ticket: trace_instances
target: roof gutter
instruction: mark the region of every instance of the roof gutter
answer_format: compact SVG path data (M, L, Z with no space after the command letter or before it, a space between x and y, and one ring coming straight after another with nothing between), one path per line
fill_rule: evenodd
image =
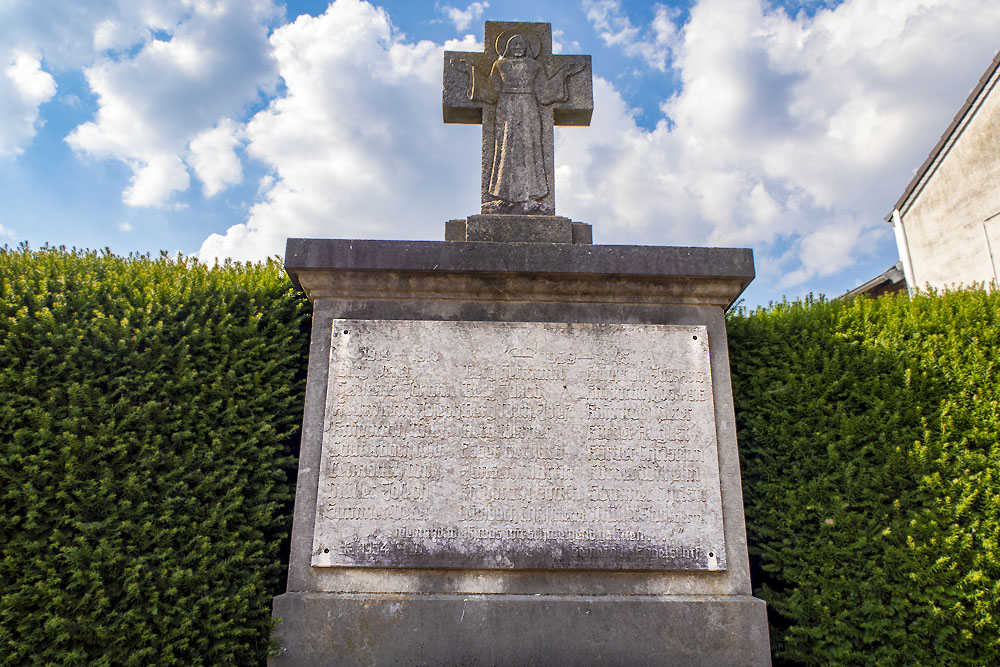
M891 221L897 246L897 250L902 264L904 276L906 281L908 294L912 296L916 289L917 285L914 278L908 240L900 212L898 208L894 208L891 214Z

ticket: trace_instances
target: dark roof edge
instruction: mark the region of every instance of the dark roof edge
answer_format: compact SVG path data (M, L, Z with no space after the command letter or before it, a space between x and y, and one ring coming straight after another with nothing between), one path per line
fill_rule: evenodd
M1000 65L1000 49L995 54L992 61L957 113L928 156L918 169L893 207L894 210L899 209L910 197L957 129ZM883 219L887 221L891 220L892 211Z
M874 278L834 298L834 300L844 299L866 293L873 288L886 283L896 284L901 281L905 283L905 279L901 261L897 261L894 265Z

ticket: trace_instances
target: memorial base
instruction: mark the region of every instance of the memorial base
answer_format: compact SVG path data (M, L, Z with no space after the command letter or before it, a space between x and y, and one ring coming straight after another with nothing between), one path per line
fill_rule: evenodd
M769 664L769 649L764 601L748 596L603 596L388 594L286 593L273 600L279 653L271 661L272 666L293 665L659 665L728 667Z
M743 249L613 246L567 242L557 242L431 242L289 239L285 269L313 303L312 337L286 591L273 601L279 652L269 663L274 667L290 665L770 665L765 604L751 595L724 312L753 278L752 252ZM541 406L569 405L558 392L570 389L593 415L596 446L583 448L577 431L553 425L551 442L576 448L554 468L546 467L538 436L523 449L532 469L508 453L462 446L495 444L488 437L439 438L440 451L423 448L430 427L475 425L488 386L511 386L510 401L542 391ZM531 518L454 513L443 501L501 511L521 496L510 492L480 497L465 489L487 488L495 476L497 487L518 485L538 489L536 509L597 511L599 502L618 512L600 544L580 544L598 524L567 533L544 511ZM647 390L663 394L656 410L691 407L662 414L653 425L698 419L675 436L666 433L658 456L644 460L628 423L636 414L603 412L604 406L638 407L641 417ZM668 497L662 489L638 493L649 480L623 474L631 460L663 462L662 484L691 489ZM498 444L520 446L507 425L528 429L552 415L542 412L521 420L492 417ZM456 395L448 383L471 381L464 411L425 412L439 397ZM374 448L341 450L350 467L330 459L340 425ZM418 415L396 434L385 424L410 410L397 388L404 385ZM666 514L647 519L619 514L633 505L657 502ZM401 514L408 523L388 523L409 501L420 501L425 520ZM401 435L412 435L413 449L404 455L380 447ZM690 345L707 343L708 358L682 357L681 332ZM408 478L414 461L413 477L433 493L412 494L392 481ZM654 380L622 380L621 371L657 367ZM694 446L710 453L692 474L686 464ZM520 331L531 333L530 345L506 344L504 336ZM663 330L662 339L633 346L625 340ZM527 544L521 530L548 530L540 544ZM441 529L475 528L453 544ZM601 557L569 563L580 546ZM690 385L708 370L702 385L711 396L692 393ZM457 366L442 363L457 350L469 357ZM675 545L636 543L638 533ZM477 461L475 469L455 457L455 448ZM649 565L647 546L667 560ZM470 332L464 342L451 336L460 327ZM489 546L485 551L451 549L456 546ZM679 547L702 547L706 559ZM648 425L641 437L662 437ZM599 371L588 381L584 362ZM623 389L633 392L609 398L604 393ZM697 514L677 505L697 502ZM574 493L541 493L558 486Z

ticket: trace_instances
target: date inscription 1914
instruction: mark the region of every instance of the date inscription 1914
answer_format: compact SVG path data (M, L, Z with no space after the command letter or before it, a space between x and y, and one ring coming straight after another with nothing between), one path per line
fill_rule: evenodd
M724 570L726 566L714 411L707 332L704 326L468 322L334 320L312 560L312 566L663 570Z

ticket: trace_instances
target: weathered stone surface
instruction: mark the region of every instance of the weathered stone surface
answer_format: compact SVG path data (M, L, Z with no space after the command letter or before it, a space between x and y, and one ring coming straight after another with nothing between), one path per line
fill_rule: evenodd
M354 240L342 239L288 239L284 265L294 284L316 298L386 298L390 289L394 299L443 298L449 294L468 300L544 301L563 303L555 308L563 311L575 302L586 302L591 312L598 302L675 304L684 303L729 306L755 277L753 254L751 249L570 244ZM639 321L622 311L622 321ZM441 303L435 317L448 310ZM358 285L367 275L370 284L362 287ZM582 311L574 317L587 317Z
M724 311L754 274L750 250L524 243L520 244L291 239L286 254L286 270L314 303L311 353L296 498L295 514L289 563L288 590L405 593L656 595L700 594L729 595L750 593L726 340ZM426 569L355 567L315 567L311 566L323 432L326 417L332 323L336 319L356 319L637 324L704 326L708 329L728 569L720 571L456 569Z
M312 566L519 568L647 570L721 570L726 568L714 406L706 326L334 320L332 328L329 379L312 558Z
M555 215L553 144L553 125L589 125L593 107L593 96L590 57L583 55L552 55L551 25L547 23L489 22L485 24L485 49L484 53L444 52L442 109L445 123L482 123L482 213Z
M511 242L573 243L572 220L559 216L523 215L472 215L467 220L465 241Z
M584 244L588 245L593 243L592 227L589 223L574 222L572 224L572 243L577 244Z
M566 243L581 243L590 244L592 240L591 225L584 223L574 222L567 218L558 216L495 214L470 216L466 219L447 221L446 226L445 241L495 242Z
M764 603L751 597L724 313L754 275L750 250L529 243L428 242L290 239L285 257L288 273L313 302L313 327L286 594L276 597L273 609L282 653L271 660L272 665L353 664L493 664L768 665L769 659ZM333 322L346 319L513 323L524 322L705 326L708 338L726 556L726 570L499 569L312 566L312 560L330 378Z
M494 667L557 666L585 667L590 666L758 667L771 664L764 601L747 596L626 596L446 595L355 595L312 593L289 593L275 598L274 609L279 653L268 661L273 667L346 665L454 665Z

